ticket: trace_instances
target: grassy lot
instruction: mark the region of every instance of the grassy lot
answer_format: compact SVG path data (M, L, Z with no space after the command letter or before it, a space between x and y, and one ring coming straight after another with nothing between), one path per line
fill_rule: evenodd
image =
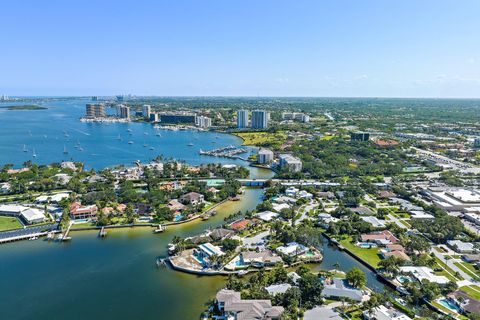
M361 248L356 246L351 242L351 238L347 238L339 241L341 245L342 245L349 250L361 258L369 264L376 268L378 267L378 263L382 260L381 259L379 255L379 249L377 248Z
M285 133L283 132L272 133L268 132L239 132L241 133L234 133L245 141L243 143L244 145L261 146L278 146L284 143L287 137Z
M473 265L463 262L454 262L454 264L467 274L474 278L475 279L479 279L479 277L478 273L473 266Z
M91 227L95 227L96 225L95 223L89 222L85 222L83 223L73 224L71 228L72 230L75 229L87 228Z
M16 217L8 217L0 216L0 231L2 231L16 229L22 228L23 226L20 222Z
M463 286L458 289L466 293L475 299L480 300L480 287L472 285L473 286Z
M460 277L455 276L455 271L454 271L443 262L439 259L436 256L435 259L437 265L433 267L435 268L433 269L440 268L441 268L445 271L439 272L435 272L435 274L440 275L446 276L448 279L455 282L459 280L464 280L463 278L459 276Z

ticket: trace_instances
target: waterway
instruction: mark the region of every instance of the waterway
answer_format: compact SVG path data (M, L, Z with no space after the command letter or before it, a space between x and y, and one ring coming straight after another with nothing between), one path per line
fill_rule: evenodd
M222 225L224 217L234 212L250 210L262 201L263 189L247 189L241 200L226 202L217 208L218 214L207 221L198 220L190 223L169 227L164 234L152 234L151 228L135 228L108 230L108 236L104 239L98 238L98 231L78 231L70 233L74 239L69 243L49 243L42 240L11 243L0 246L0 282L1 286L0 301L1 319L83 319L87 318L116 319L136 318L147 319L197 319L207 303L224 284L224 278L219 276L198 276L174 271L168 268L157 268L155 262L157 257L166 256L166 246L176 234L183 237L199 234L207 228ZM378 291L383 291L383 285L378 281L373 273L347 254L329 245L325 238L322 248L324 255L324 260L321 264L312 266L313 270L332 269L337 262L340 270L347 271L356 266L366 272L369 287Z
M160 155L184 161L192 165L207 163L233 164L247 166L248 162L238 159L222 158L198 155L199 150L209 150L230 145L239 146L243 143L240 138L227 134L212 132L199 132L195 130L182 130L176 131L157 129L150 123L88 123L80 122L79 118L84 115L86 103L90 103L89 99L83 98L52 100L38 99L31 102L0 102L0 165L10 163L19 168L27 159L42 165L63 161L79 161L85 163L86 169L101 169L121 164L132 165L135 160L149 161ZM7 110L4 106L31 104L48 107L44 110ZM268 178L273 174L268 170L251 168L251 178ZM258 150L254 147L244 147L249 151L241 156L245 158ZM36 157L32 157L35 150ZM69 154L64 153L65 148ZM110 109L110 113L115 111Z

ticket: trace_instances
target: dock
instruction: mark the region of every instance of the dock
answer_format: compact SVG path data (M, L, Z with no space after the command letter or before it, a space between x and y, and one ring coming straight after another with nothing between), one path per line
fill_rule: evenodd
M102 237L103 238L107 236L107 232L105 228L106 227L102 227L99 233L99 237Z
M167 225L160 225L162 224L158 225L157 229L153 230L153 233L161 233L165 231L167 227L165 226Z
M70 223L65 233L64 234L60 234L57 239L60 241L67 241L71 240L71 237L68 236L70 231L73 224L74 223Z
M202 155L219 157L232 158L236 158L244 160L247 158L243 158L239 155L247 152L248 151L244 148L238 148L234 146L230 145L225 147L218 148L211 150L207 151L201 150L200 149L199 154Z

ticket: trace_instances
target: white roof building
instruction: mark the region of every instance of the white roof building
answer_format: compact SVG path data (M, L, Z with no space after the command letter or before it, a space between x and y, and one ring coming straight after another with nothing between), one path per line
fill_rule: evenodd
M273 204L273 206L272 206L274 211L279 212L284 209L289 209L291 206L289 204L285 203L279 203L281 204L275 203L277 204Z
M278 247L276 250L281 253L288 256L295 256L300 255L308 251L308 248L296 242L293 242L289 243L285 246Z
M446 242L448 243L447 244L456 251L460 253L468 253L473 252L475 248L473 243L464 242L459 240L450 240Z
M280 214L270 211L263 211L265 212L258 213L256 217L259 219L264 220L262 221L267 221L267 222L277 218L279 215Z
M300 190L298 188L294 187L290 187L286 189L285 194L290 197L296 197L298 193Z
M435 275L432 269L428 267L402 266L404 267L400 267L400 271L406 273L410 273L419 281L421 281L425 279L431 282L437 283L440 284L445 284L449 282L449 281L448 277Z
M287 283L282 283L284 284L277 284L271 285L265 288L268 292L270 294L274 296L278 294L282 294L286 292L289 289L293 286Z
M0 212L1 214L18 216L23 211L28 209L29 208L21 205L13 204L7 204L5 205L0 205Z
M49 202L55 202L57 203L64 199L69 197L69 194L67 193L59 193L51 195L46 195L40 196L36 198L36 201L40 203Z
M364 221L369 223L375 228L384 228L386 225L385 221L372 216L361 216L360 218Z
M433 219L436 218L432 215L421 210L414 210L409 212L411 215L411 219Z
M35 223L39 223L45 221L46 218L42 210L34 208L30 208L26 210L25 210L20 213L20 216L29 224Z
M410 320L412 319L403 313L393 308L388 308L383 305L382 305L369 312L367 311L369 310L364 311L363 314L364 318L368 320L374 320L372 319L379 320Z

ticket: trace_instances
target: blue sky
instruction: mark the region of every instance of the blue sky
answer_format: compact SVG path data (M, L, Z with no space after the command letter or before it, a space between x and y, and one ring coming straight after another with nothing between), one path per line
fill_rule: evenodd
M333 0L329 1L313 0L221 0L123 1L119 0L45 1L2 0L0 14L0 93L12 95L109 95L123 93L142 95L314 96L461 97L480 97L480 1L408 0Z

